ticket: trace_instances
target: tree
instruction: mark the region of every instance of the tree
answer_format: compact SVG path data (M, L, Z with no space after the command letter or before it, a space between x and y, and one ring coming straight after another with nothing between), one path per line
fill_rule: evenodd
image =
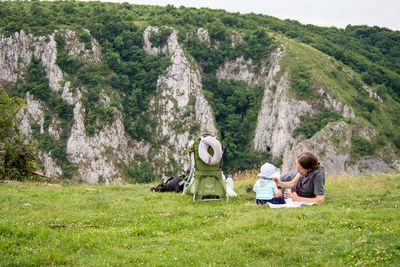
M218 19L215 22L208 24L208 28L210 36L212 39L220 41L224 41L226 37L226 34L227 30L224 24Z
M0 163L0 178L23 180L33 178L33 172L36 168L37 164L36 163L38 158L32 145L26 140L26 136L22 134L16 124L16 115L25 103L23 99L16 97L9 97L7 93L0 89Z

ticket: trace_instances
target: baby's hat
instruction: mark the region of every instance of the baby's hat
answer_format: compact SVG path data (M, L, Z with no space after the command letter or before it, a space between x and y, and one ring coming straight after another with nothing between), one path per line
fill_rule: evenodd
M265 163L265 164L261 166L260 171L260 172L258 175L258 176L266 178L272 178L280 175L280 170L276 167L273 165L269 163Z

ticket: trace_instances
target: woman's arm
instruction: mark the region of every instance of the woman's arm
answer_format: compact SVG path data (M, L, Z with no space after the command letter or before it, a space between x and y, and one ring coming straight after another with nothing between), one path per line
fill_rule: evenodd
M277 186L279 186L283 188L291 188L295 187L298 183L300 179L301 175L300 173L297 173L295 177L291 181L287 182L280 181L280 178L274 178L275 183L276 181Z
M294 201L300 202L315 203L323 203L325 198L324 195L316 195L316 197L312 198L301 197L299 196L294 192L293 193L289 193L285 192L285 197L290 198Z

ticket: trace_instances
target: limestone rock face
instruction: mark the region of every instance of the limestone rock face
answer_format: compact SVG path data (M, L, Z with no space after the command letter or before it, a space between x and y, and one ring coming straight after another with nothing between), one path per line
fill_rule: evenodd
M42 161L44 168L44 175L47 177L59 177L62 175L62 171L60 167L55 163L51 156L47 153L39 153L39 155Z
M232 79L236 81L244 81L250 86L265 84L265 80L267 75L271 68L271 65L263 65L259 73L257 75L254 71L253 63L251 59L245 61L244 57L240 57L233 60L226 60L222 66L218 69L216 74L219 80L223 79L227 80ZM276 56L274 54L272 57Z
M1 84L13 84L19 79L23 79L25 70L33 56L39 59L43 62L43 66L46 71L50 89L56 91L60 88L58 81L63 80L63 74L61 70L55 63L57 54L56 43L54 40L54 33L48 36L34 36L21 30L8 37L0 34L0 80ZM35 100L31 94L27 93L26 98L27 104L22 115L20 113L20 127L22 132L28 136L32 135L31 124L35 123L40 125L40 133L43 133L43 121L45 106L41 101ZM48 154L44 153L40 153L40 157L43 163L45 176L58 176L61 171ZM59 134L54 132L52 133L56 136Z
M122 165L128 166L135 161L135 156L142 156L152 163L158 176L164 178L169 170L185 171L189 162L187 147L190 141L199 134L208 133L216 135L217 131L213 112L202 91L201 81L202 77L201 69L194 60L187 57L178 39L178 32L173 29L164 47L154 47L150 40L151 34L160 30L156 27L148 27L143 31L144 43L143 49L148 53L156 55L164 53L170 57L172 63L158 79L156 94L151 97L148 112L155 125L151 133L153 142L135 141L125 131L122 113L114 107L114 120L97 131L92 135L88 135L85 125L85 108L82 98L86 91L85 87L74 88L71 77L62 71L56 63L57 53L56 34L62 34L65 40L65 48L70 56L78 56L85 61L95 64L100 63L102 59L101 48L95 39L91 37L91 48L86 48L84 43L80 42L77 33L70 30L56 31L47 36L36 36L20 31L8 36L0 35L0 86L9 87L19 79L24 80L26 68L34 55L43 62L51 90L73 107L73 122L66 146L68 160L76 167L74 177L92 184L100 182L107 184L123 183L124 171ZM306 140L304 136L293 137L293 132L301 123L300 117L307 114L314 115L319 112L312 103L297 99L290 90L290 79L288 71L281 67L283 59L286 55L286 45L280 45L256 71L251 60L246 60L242 57L226 61L216 70L217 79L231 79L245 82L251 87L256 85L265 87L252 145L254 150L270 152L273 160L283 158L282 171L294 170L296 156L305 151L311 151L317 155L328 173L342 173L360 174L400 169L400 163L394 155L391 163L373 156L354 158L351 154L351 136L358 135L369 139L376 135L372 129L351 125L342 121L329 124L311 138ZM31 124L40 125L40 133L45 133L44 120L48 106L27 92L26 96L27 104L20 116L20 127L25 134L32 136ZM340 113L342 117L357 120L354 111L324 88L318 85L317 91L323 107ZM43 165L43 173L47 176L58 177L62 175L62 169L50 153L41 150L40 155ZM61 136L60 119L53 113L47 133L55 140L60 140ZM206 42L211 46L210 38L207 30L200 28L197 33L201 41ZM105 90L100 93L100 100L107 108L112 101ZM243 41L240 35L232 37L232 46ZM371 88L365 88L371 96L381 101ZM213 48L218 48L218 43L212 43Z
M392 163L387 163L378 157L362 157L355 160L350 153L352 135L358 135L370 140L375 134L370 128L359 129L355 126L348 125L344 122L330 124L310 139L306 139L302 136L293 137L294 130L301 125L301 115L315 115L319 110L308 101L296 99L290 91L289 76L288 72L284 72L278 75L281 70L281 61L285 54L286 47L282 44L269 56L269 64L263 64L260 73L254 73L251 60L247 61L242 57L224 63L217 71L217 78L222 79L232 79L238 81L245 81L249 86L260 85L265 85L261 108L259 113L255 136L253 142L253 148L257 151L271 152L273 161L282 157L283 163L281 167L284 172L296 169L296 157L303 152L308 151L315 153L328 173L347 173L357 175L378 172L386 172L399 169L399 162L394 155ZM320 86L317 90L322 105L332 111L336 111L344 118L357 119L352 108L340 101ZM370 89L366 88L371 97L378 98Z
M193 139L197 133L205 133L216 134L217 132L214 121L214 117L210 106L203 94L201 88L201 76L194 62L190 62L186 57L182 48L178 41L177 31L175 29L168 38L166 46L158 49L151 47L148 32L155 31L154 27L149 27L144 31L145 51L152 53L159 53L163 50L171 56L171 64L164 75L160 76L157 83L157 93L150 105L152 110L157 111L156 120L158 121L157 134L160 139L166 136L168 139L168 145L162 146L156 154L155 159L161 161L166 159L170 160L173 159L180 165L187 166L189 160L187 149L189 141ZM161 174L165 174L167 165L159 167Z
M61 91L61 97L69 104L74 106L74 123L71 130L71 135L68 140L66 149L69 160L77 165L77 172L79 179L96 184L100 176L107 183L122 183L121 175L110 158L103 157L102 153L107 149L115 149L115 158L121 158L126 159L132 148L128 149L128 141L120 118L116 119L110 127L105 128L93 137L86 136L84 124L84 108L81 101L82 92L80 88L74 88L75 93L72 93L71 83L63 81L68 77L56 64L57 50L56 43L54 38L57 31L48 36L35 36L21 31L15 33L9 37L0 36L0 82L5 83L15 83L18 78L24 78L24 72L31 59L32 55L41 60L49 81L49 88L55 92ZM34 122L40 125L40 133L43 133L43 116L47 108L45 103L34 99L29 92L26 96L27 104L21 116L20 127L24 134L31 136L31 126ZM60 33L66 40L65 47L70 55L74 56L79 54L85 59L97 62L101 62L101 50L97 42L92 38L92 49L85 49L85 45L78 40L75 32L67 30ZM58 177L63 173L49 153L40 153L40 157L43 163L45 175ZM49 127L49 134L57 140L60 134L57 126L58 118L53 118L52 123Z
M261 109L259 113L257 125L253 144L256 151L267 151L271 153L274 158L278 158L286 151L290 151L291 147L299 140L292 138L292 133L299 124L301 115L312 112L312 106L305 101L300 101L292 97L289 93L289 87L288 76L286 72L278 81L276 78L277 73L281 70L280 61L284 54L285 46L280 46L270 56L268 65L263 65L259 74L254 73L251 60L246 61L242 58L238 58L233 61L228 61L216 72L219 79L232 79L238 81L246 81L250 86L259 85L265 86Z
M91 49L86 49L84 44L79 41L77 32L69 30L55 32L48 36L34 36L23 31L17 32L9 37L1 36L0 47L0 78L1 84L14 84L18 78L24 79L24 72L31 59L32 55L41 60L49 81L49 87L73 107L74 122L71 129L71 134L67 140L66 149L69 161L77 167L75 175L79 179L92 184L100 182L108 183L123 183L121 169L116 165L122 162L127 165L134 160L135 155L142 155L156 162L156 171L163 177L170 166L175 163L174 167L183 171L188 163L187 144L199 133L217 133L211 108L201 90L201 76L195 63L188 60L185 56L182 47L178 42L177 31L173 31L164 47L153 47L150 41L151 32L159 32L158 27L148 27L144 32L144 48L146 52L154 54L165 53L171 55L171 64L164 74L158 78L157 93L153 98L149 108L157 122L156 132L152 133L155 140L166 140L158 150L151 149L151 143L133 141L125 131L121 113L115 109L115 120L91 136L87 134L84 122L85 116L85 108L81 100L82 96L85 92L85 88L73 88L67 74L62 71L56 64L57 53L56 34L62 34L65 41L65 48L70 56L78 55L85 60L96 63L101 61L101 48L93 37ZM40 124L40 133L44 133L43 125L45 112L47 108L46 104L35 99L29 92L26 96L27 105L21 116L20 126L24 134L31 136L32 132L31 127L32 123ZM40 155L46 176L60 176L62 171L50 154L42 152ZM54 117L47 132L56 140L60 139L59 118ZM102 92L100 96L102 102L107 106L110 102L110 98Z
M24 111L25 111L25 116L20 117L19 126L20 128L23 133L29 136L31 136L32 132L31 128L31 124L36 123L40 125L41 127L40 132L43 133L43 119L44 115L42 109L43 109L43 105L41 102L34 99L31 94L28 93L26 97L27 104Z
M327 126L311 138L298 143L293 147L291 151L286 152L283 156L282 173L296 169L296 157L304 152L309 151L317 156L322 167L324 167L326 173L331 174L348 174L357 175L392 171L399 168L399 161L395 160L391 163L386 163L381 159L370 156L361 157L356 160L352 160L350 153L351 145L352 147L351 137L356 134L361 135L371 136L371 129L355 129L350 125L342 121L328 124Z
M55 63L57 54L56 43L54 39L55 32L49 36L34 36L21 30L8 37L1 35L0 38L0 80L12 82L16 82L18 78L22 78L25 69L31 60L32 55L41 60L49 78L49 85L52 90L58 90L59 88L58 81L63 79L63 75L61 70Z
M208 30L207 30L203 28L199 28L197 31L197 35L198 35L200 41L202 42L206 42L208 43L208 47L210 47L210 45L211 41L209 35Z
M123 123L117 115L113 123L104 128L93 136L87 136L84 124L84 114L85 110L80 101L75 105L74 112L74 124L71 130L71 134L67 144L67 153L71 161L78 166L77 172L79 177L85 181L92 184L96 183L103 178L105 183L121 183L122 179L120 171L115 165L114 161L126 159L129 159L129 153L133 153L133 149L128 147L128 138L125 133Z

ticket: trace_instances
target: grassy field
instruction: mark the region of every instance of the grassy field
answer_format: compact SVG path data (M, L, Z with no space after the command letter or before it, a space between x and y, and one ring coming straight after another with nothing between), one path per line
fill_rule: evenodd
M0 262L2 266L17 265L122 266L126 265L175 266L339 266L400 266L400 214L399 210L400 190L400 174L386 174L355 177L341 176L328 178L326 184L326 203L319 205L288 209L271 209L267 206L254 206L254 195L246 193L245 189L255 182L254 174L244 173L235 176L235 189L239 196L229 201L209 202L192 202L191 197L173 193L151 193L149 185L97 186L63 184L59 186L46 186L41 183L0 183Z

